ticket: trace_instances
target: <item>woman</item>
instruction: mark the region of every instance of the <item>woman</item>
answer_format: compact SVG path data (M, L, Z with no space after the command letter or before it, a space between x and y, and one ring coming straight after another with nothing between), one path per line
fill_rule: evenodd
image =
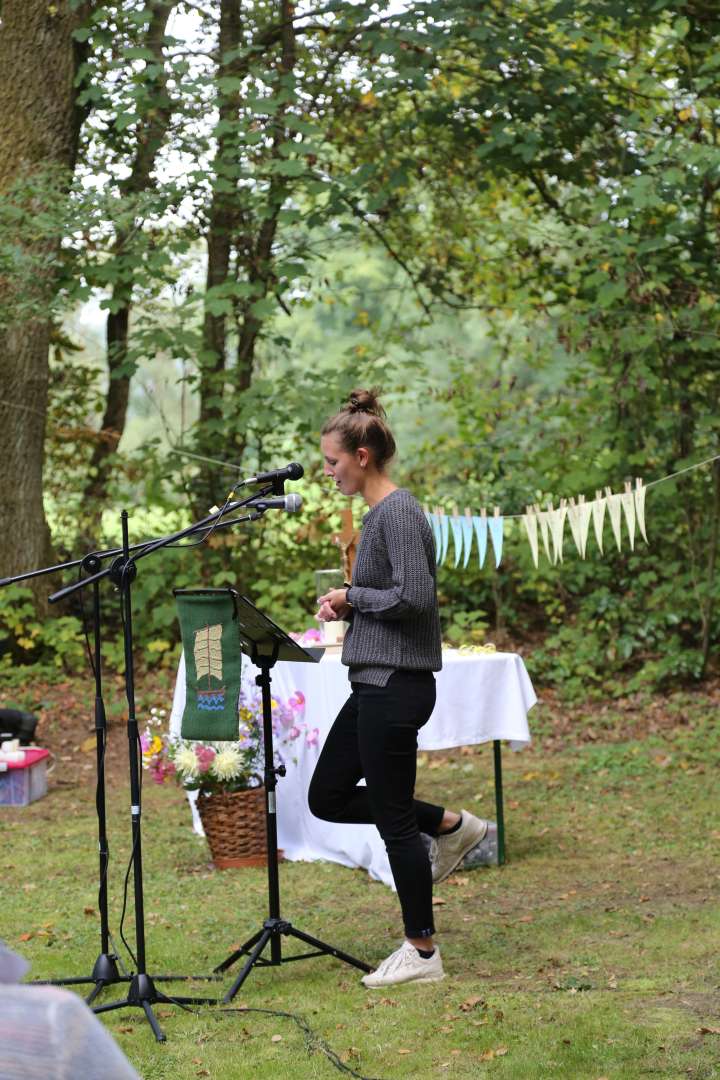
M321 442L325 474L331 477L339 491L346 496L361 494L368 506L350 587L332 590L320 599L319 620L347 619L349 623L341 659L348 667L352 692L328 734L309 788L309 805L314 816L338 823L375 823L385 843L402 910L406 941L362 980L366 987L375 988L411 981L435 981L444 977L440 953L433 943L432 884L447 877L485 835L488 824L463 810L460 814L414 799L418 731L431 716L435 701L434 671L441 669L441 640L435 578L435 552L432 534L423 511L410 492L394 485L386 470L395 452L395 442L374 390L353 390L347 404L323 425ZM419 832L433 836L430 860ZM367 786L357 786L363 776Z

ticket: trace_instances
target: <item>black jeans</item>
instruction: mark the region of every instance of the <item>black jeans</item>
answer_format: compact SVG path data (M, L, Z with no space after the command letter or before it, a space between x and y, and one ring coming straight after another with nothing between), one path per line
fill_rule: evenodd
M338 715L326 739L309 788L309 808L316 817L338 823L374 823L384 840L401 906L406 936L411 938L430 937L434 932L432 902L432 875L428 855L419 833L436 835L444 813L443 808L414 799L418 731L429 719L435 704L435 682L432 673L401 670L393 673L385 688L355 682L350 696ZM357 786L363 776L367 786Z

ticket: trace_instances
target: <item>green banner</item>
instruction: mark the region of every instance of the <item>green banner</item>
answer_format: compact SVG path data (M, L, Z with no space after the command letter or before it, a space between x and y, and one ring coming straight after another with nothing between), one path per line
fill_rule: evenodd
M234 589L192 589L175 591L186 666L186 702L181 724L181 736L186 739L209 741L236 741L239 729L238 708L241 679L241 649Z

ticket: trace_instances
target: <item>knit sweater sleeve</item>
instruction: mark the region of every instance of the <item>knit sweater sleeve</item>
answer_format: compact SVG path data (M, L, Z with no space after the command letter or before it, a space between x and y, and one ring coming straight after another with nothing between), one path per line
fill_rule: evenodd
M378 524L390 567L391 586L386 588L353 585L348 592L348 601L361 613L383 620L401 619L432 612L435 605L435 583L429 567L427 547L423 540L423 530L428 528L423 512L409 500L389 500L382 507Z

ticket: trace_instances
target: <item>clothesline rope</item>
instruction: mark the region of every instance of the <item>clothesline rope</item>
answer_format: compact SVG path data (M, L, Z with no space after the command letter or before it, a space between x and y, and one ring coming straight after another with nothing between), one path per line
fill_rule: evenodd
M716 454L702 461L686 467L670 474L644 484L645 490L674 479L680 476L720 460L720 454ZM171 448L170 453L177 454L197 460L216 465L235 472L240 472L241 466L176 448ZM504 520L521 520L526 516L525 512L516 514L502 514Z
M679 476L705 466L720 459L720 453L702 461L665 476L643 484L646 489L671 480ZM504 520L522 520L526 515L524 512L517 514L502 514Z

